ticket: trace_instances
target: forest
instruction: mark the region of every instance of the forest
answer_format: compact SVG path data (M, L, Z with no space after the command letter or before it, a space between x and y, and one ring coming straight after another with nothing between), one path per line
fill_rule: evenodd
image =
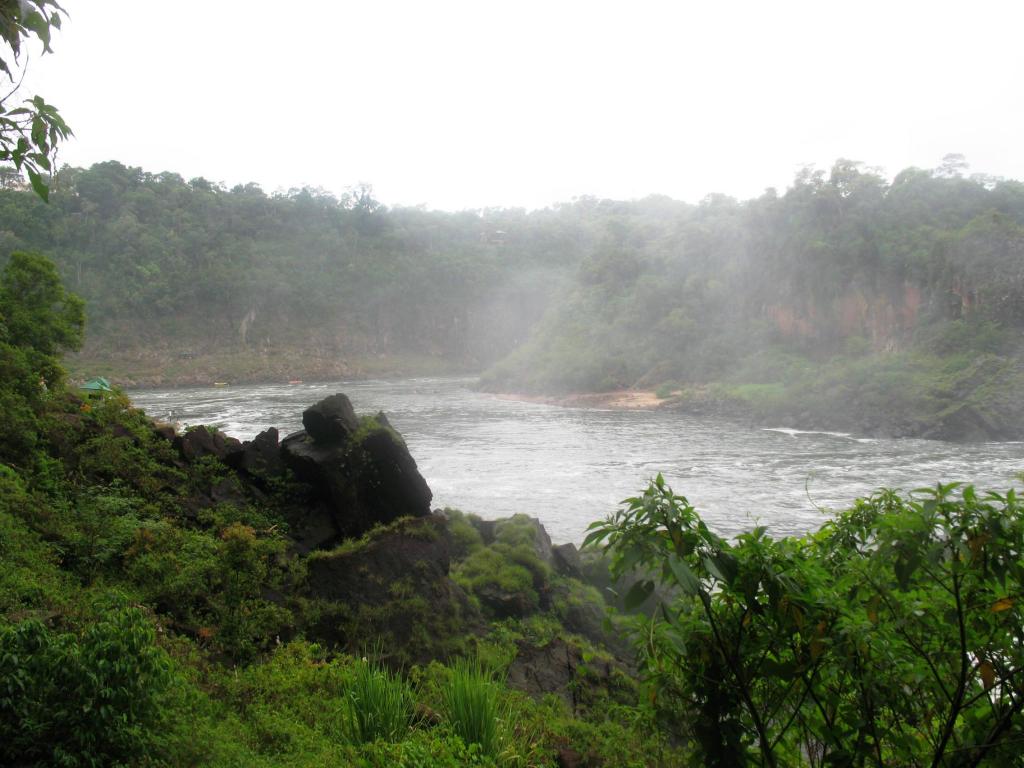
M27 190L0 190L1 250L37 250L51 255L66 282L89 305L89 335L83 354L70 360L73 372L108 374L125 383L209 383L214 380L280 380L387 372L482 372L485 389L549 394L639 388L661 391L676 406L784 418L797 426L952 439L1019 439L1024 423L1016 392L1022 382L1020 330L1024 327L1024 184L967 174L964 158L951 154L935 170L907 169L890 180L859 163L839 159L829 171L804 169L788 189L743 202L711 194L695 206L656 196L630 202L584 198L537 211L491 209L456 213L384 206L364 185L339 198L309 188L268 195L255 184L232 187L109 163L57 173L49 205Z

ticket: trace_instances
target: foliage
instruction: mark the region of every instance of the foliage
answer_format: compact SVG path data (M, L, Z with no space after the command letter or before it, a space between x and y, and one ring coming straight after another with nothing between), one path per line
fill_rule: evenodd
M55 107L46 103L43 97L37 95L25 100L22 106L10 108L5 102L19 90L18 68L24 43L34 37L42 44L43 54L52 52L50 46L52 31L60 28L64 11L55 0L3 0L0 4L0 36L9 52L0 59L0 72L16 87L0 101L0 162L11 162L16 170L26 172L33 189L44 201L48 199L49 187L42 173L51 173L58 143L71 135L71 131Z
M484 666L478 657L457 659L452 667L449 681L443 693L445 717L455 733L467 744L478 745L482 754L497 759L501 752L502 744L510 724L507 720L510 712L501 700L501 691L494 671Z
M167 655L156 646L154 630L139 609L116 605L107 609L79 635L58 634L35 620L0 627L0 733L0 762L11 765L48 764L72 766L101 766L139 762L147 759L163 716L161 699L173 679Z
M461 560L484 545L481 535L472 521L472 516L468 516L456 509L446 508L442 511L448 518L447 529L453 540L455 558Z
M665 716L693 720L689 732L707 765L790 764L803 759L815 765L1001 765L1012 759L1013 743L1020 739L1024 658L1021 651L1024 517L1014 492L979 494L969 485L957 496L955 484L919 490L906 499L888 490L861 501L811 536L774 540L760 527L730 543L711 532L684 497L674 494L659 475L642 495L626 500L620 512L594 525L586 541L611 553L616 574L647 566L657 577L636 583L626 601L643 599L659 583L673 585L681 594L651 617L639 619L637 639L643 669Z
M453 578L468 591L479 599L492 614L522 616L536 612L541 604L541 596L549 590L550 569L539 557L537 551L538 523L525 515L516 515L495 524L495 539L490 545L471 547L468 555L453 571Z
M362 744L379 740L392 741L400 740L407 731L412 721L413 707L412 695L404 680L397 674L369 661L365 657L356 663L354 679L346 696L346 707L344 713L344 730L349 740L354 744Z

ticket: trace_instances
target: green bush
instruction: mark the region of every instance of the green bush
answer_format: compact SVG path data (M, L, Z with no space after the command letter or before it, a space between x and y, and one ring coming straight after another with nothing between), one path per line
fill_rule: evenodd
M457 560L461 560L483 546L482 537L476 528L467 516L457 509L445 508L444 512L448 518L447 528L453 540L454 546L453 558Z
M107 766L152 761L157 732L164 718L162 698L174 679L166 653L156 647L154 630L138 608L114 607L106 610L79 635L58 634L35 620L0 628L0 764L13 765Z
M501 597L514 602L516 607L510 612L522 616L535 612L539 607L539 596L534 586L534 577L528 569L514 562L505 554L491 546L477 550L453 570L453 579L478 598Z
M680 389L680 383L674 380L670 380L660 384L655 391L655 396L659 399L665 399L669 398Z
M691 724L685 735L696 741L705 765L787 765L801 763L810 751L821 765L1004 765L1018 758L1015 745L1024 735L1024 700L1018 694L1024 679L1022 586L1024 582L1024 510L1013 491L980 495L969 485L956 495L957 484L915 491L908 499L887 490L863 500L810 536L773 540L762 527L741 535L732 544L712 533L685 498L674 494L661 477L604 522L594 524L586 544L602 547L613 556L613 576L640 565L657 575L633 587L640 597L653 591L657 583L674 586L678 594L650 617L636 617L637 649L645 676L666 721Z

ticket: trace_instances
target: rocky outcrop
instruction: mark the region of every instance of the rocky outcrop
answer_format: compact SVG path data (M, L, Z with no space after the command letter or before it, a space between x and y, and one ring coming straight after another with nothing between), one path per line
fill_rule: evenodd
M328 397L312 406L303 413L302 420L305 430L312 439L323 445L345 443L359 428L359 420L348 397L339 393Z
M508 670L507 684L537 699L551 693L563 699L574 711L598 698L614 700L621 691L629 691L631 672L625 665L608 657L588 659L585 663L582 649L576 644L561 637L556 637L540 647L523 640L518 643L517 654Z
M316 625L310 628L310 636L337 647L356 646L369 635L388 646L385 650L393 653L400 646L414 659L423 662L444 654L446 645L480 625L480 615L463 590L449 576L454 543L443 514L420 519L406 519L374 532L364 540L344 544L334 551L317 553L308 559L308 588L312 597L336 607L325 611Z
M302 413L305 429L280 440L278 430L272 427L244 443L207 427L193 428L181 435L167 434L185 462L191 463L210 455L235 471L235 481L200 490L182 510L189 517L214 504L229 503L244 505L248 497L264 498L267 493L277 499L296 550L301 554L333 546L346 537L359 536L376 525L388 523L402 517L423 517L429 514L432 495L402 439L381 412L372 417L358 418L348 397L339 393L323 399Z
M264 481L271 477L280 475L284 467L280 453L279 434L276 428L272 427L257 435L253 440L241 444L236 447L225 456L225 463L251 478Z
M227 436L217 430L203 426L199 426L188 430L183 434L174 438L173 444L187 461L192 462L207 456L212 456L220 460L224 460L226 456L240 447L241 443L235 438Z
M284 463L300 481L309 485L316 500L329 515L338 534L344 536L357 536L378 524L390 522L402 517L423 517L429 515L432 495L402 439L386 421L373 417L357 420L348 397L338 394L318 403L303 414L304 429L282 440L280 454Z
M523 642L519 643L517 654L508 671L507 682L509 686L538 698L546 694L554 694L559 696L573 709L577 703L573 684L577 669L583 661L582 651L561 638L556 637L545 645L539 647Z
M563 576L583 580L583 567L578 550L572 542L551 547L551 563L556 572Z

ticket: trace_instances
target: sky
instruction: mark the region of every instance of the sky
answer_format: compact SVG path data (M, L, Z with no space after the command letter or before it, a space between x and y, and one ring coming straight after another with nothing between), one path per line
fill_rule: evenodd
M657 193L693 202L712 192L750 199L769 187L786 188L803 165L828 168L838 157L858 160L892 175L906 167L936 168L946 153L965 154L971 171L1024 180L1024 44L1024 3L987 1L733 2L600 2L475 0L468 2L193 0L61 0L69 16L53 44L54 55L32 56L23 89L57 105L75 132L58 159L77 167L112 159L153 172L166 170L227 184L256 182L269 192L307 185L339 194L356 183L369 183L383 203L453 210L489 207L542 207L585 194L627 200Z

